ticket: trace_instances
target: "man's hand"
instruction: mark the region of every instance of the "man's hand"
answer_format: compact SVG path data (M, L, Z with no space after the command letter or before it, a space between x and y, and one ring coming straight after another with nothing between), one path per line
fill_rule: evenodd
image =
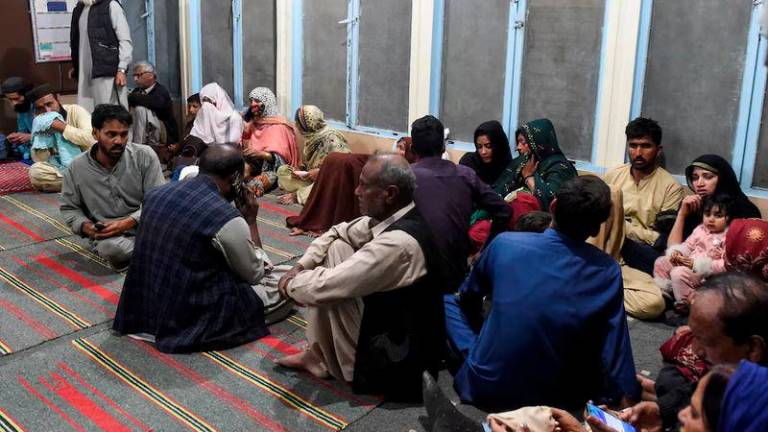
M559 431L564 432L585 432L586 430L582 425L576 418L566 411L559 409L555 408L551 408L552 415L554 419L558 425Z
M649 401L656 402L657 398L655 387L655 381L652 380L642 375L637 374L636 378L642 389L641 400L644 401Z
M594 416L587 416L586 420L590 427L593 432L618 432L601 421L601 420Z
M137 221L131 217L101 224L103 228L96 231L95 238L100 240L103 239L117 236L137 226Z
M258 199L255 193L247 187L243 186L242 189L243 198L242 201L243 204L239 207L241 213L248 224L249 225L257 224L257 220L259 208Z
M81 231L84 236L91 239L94 239L97 232L96 228L94 223L90 222L84 222L81 226Z
M243 151L243 157L247 159L258 159L262 160L267 158L270 154L267 152L254 149L250 147L246 147Z
M281 296L286 299L290 299L290 298L287 292L288 285L292 279L294 279L300 272L304 270L304 266L298 263L290 270L279 280L278 285L278 290Z
M678 214L678 217L682 217L684 218L690 214L698 212L701 207L702 201L701 196L696 194L692 195L689 195L683 198Z
M127 78L124 72L122 71L118 71L115 76L115 85L118 87L123 87L127 85Z
M51 125L51 129L57 132L62 133L63 133L66 127L66 123L58 119L57 119L53 121Z
M643 432L662 432L662 420L660 410L658 405L656 402L644 401L636 405L621 412L620 415L621 420L628 422Z
M17 132L15 132L8 135L7 138L11 143L16 144L24 144L30 142L31 138L31 134L27 133Z

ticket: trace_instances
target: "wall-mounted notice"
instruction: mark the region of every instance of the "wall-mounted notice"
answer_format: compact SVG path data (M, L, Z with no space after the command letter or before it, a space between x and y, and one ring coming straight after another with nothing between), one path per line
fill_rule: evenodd
M34 38L36 62L46 62L67 61L71 59L71 54L69 41L72 12L78 0L30 0L30 12Z

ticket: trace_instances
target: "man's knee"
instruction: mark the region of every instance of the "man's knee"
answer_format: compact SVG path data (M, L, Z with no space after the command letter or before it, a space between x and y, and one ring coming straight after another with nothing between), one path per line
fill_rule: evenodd
M352 256L355 252L351 245L340 239L337 239L331 243L328 249L327 256L325 262L325 267L333 267L338 265Z
M46 163L37 162L33 164L28 171L30 183L37 190L45 192L60 192L62 187L62 177L56 168Z
M625 311L630 315L636 318L645 320L654 319L661 315L664 311L666 305L660 290L656 293L635 291L633 290L625 290L624 295Z
M95 247L98 255L112 264L114 267L119 268L123 267L129 263L133 253L134 241L133 237L119 236L99 241Z

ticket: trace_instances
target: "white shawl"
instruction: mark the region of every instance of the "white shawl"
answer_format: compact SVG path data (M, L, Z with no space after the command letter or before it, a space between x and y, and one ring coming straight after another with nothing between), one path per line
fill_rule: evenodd
M201 139L205 144L239 143L243 132L244 123L242 118L238 112L234 110L234 105L225 91L216 83L211 83L206 85L201 89L200 94L202 105L195 118L190 134Z

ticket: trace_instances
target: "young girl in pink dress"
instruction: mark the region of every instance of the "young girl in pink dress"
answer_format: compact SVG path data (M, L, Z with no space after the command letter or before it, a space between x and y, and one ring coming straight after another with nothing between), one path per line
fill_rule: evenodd
M725 237L728 226L731 220L730 212L733 200L727 195L721 194L705 199L703 206L703 221L683 243L668 247L666 255L657 259L654 268L654 279L665 295L673 297L676 302L676 309L684 309L689 303L689 295L700 286L704 279L713 274L725 272L724 254L725 250Z

